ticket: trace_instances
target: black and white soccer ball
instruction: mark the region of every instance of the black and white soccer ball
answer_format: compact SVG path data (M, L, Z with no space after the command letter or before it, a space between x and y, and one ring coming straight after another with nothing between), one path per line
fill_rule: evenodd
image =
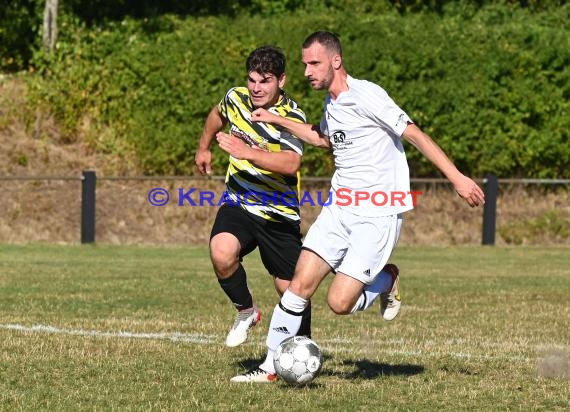
M322 366L322 353L318 345L312 340L303 336L295 336L285 339L277 348L274 357L274 365L277 375L287 383L297 385L305 385L309 383L316 377Z

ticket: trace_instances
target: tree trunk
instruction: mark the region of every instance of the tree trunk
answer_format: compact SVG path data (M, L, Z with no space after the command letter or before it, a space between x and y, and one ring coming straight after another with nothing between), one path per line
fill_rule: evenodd
M43 27L43 43L45 48L49 51L53 50L55 46L57 38L57 18L58 0L46 0L46 4L44 12Z

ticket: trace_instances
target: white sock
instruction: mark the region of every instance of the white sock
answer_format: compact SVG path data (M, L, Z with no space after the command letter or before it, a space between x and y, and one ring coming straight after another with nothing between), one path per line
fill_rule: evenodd
M282 297L280 302L283 308L288 311L296 313L300 313L304 311L308 306L309 300L303 298L295 294L288 289L284 293Z
M273 361L275 351L281 342L291 336L295 336L299 329L301 324L302 318L301 314L296 315L286 312L277 304L273 312L266 341L266 343L268 350L266 358L260 366L260 368L270 373L275 373Z
M388 272L382 270L376 278L373 284L365 286L362 293L359 297L354 307L352 308L351 313L358 311L363 311L370 307L381 293L388 292L392 289L393 281L392 275Z
M279 344L288 337L295 336L299 331L302 320L302 313L309 304L309 300L303 298L296 295L288 290L286 290L282 297L280 302L274 309L270 323L266 342L267 346L270 351L275 351Z
M275 374L275 370L273 361L275 352L272 350L268 349L268 352L266 358L262 364L259 367L265 371L272 374Z

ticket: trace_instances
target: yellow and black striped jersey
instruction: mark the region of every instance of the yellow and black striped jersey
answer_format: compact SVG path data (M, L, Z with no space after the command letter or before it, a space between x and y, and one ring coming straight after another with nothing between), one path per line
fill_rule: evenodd
M230 156L226 177L227 195L231 201L239 205L249 212L270 221L300 221L299 208L300 174L292 175L285 175L265 170L258 167L246 160L241 160ZM230 128L230 133L240 138L249 145L270 152L278 152L284 150L291 150L303 155L303 143L295 136L268 123L251 122L251 112L255 109L252 103L248 89L244 87L236 87L229 90L218 106L221 115L228 121ZM306 123L306 116L296 103L282 91L278 102L268 111L301 123Z

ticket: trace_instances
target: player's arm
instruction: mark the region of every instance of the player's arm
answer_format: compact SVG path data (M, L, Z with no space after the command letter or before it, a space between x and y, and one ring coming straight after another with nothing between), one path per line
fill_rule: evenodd
M317 125L313 125L306 123L300 123L284 117L272 113L263 108L259 108L252 112L251 120L257 122L264 122L279 126L285 129L293 135L305 142L314 146L326 148L330 148L330 141L328 137L320 131L320 129Z
M301 155L293 150L283 150L279 152L270 152L249 146L241 139L233 135L222 132L218 132L216 136L218 142L221 149L238 159L246 160L260 168L272 172L287 175L294 175L299 169L301 165Z
M212 141L216 138L216 133L223 129L227 122L220 112L218 106L215 106L208 115L201 135L195 157L195 163L199 171L202 175L211 173L211 159L212 155L210 149Z
M484 203L484 194L481 188L471 179L460 172L449 158L435 141L414 124L408 124L402 135L402 137L413 145L437 167L450 181L459 195L466 200L471 207L478 206Z

